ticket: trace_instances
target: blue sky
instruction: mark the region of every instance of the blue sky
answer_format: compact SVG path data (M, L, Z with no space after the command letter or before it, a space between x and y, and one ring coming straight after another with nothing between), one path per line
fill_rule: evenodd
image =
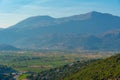
M111 14L120 16L120 0L0 0L0 27L8 27L15 24L20 21L28 17L42 15L49 15L55 17L60 17L69 16L73 15L86 13L92 11L97 11L107 13L111 13Z

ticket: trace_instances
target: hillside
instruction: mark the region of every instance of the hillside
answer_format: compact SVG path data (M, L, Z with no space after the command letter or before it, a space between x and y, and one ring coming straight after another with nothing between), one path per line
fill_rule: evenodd
M120 78L120 54L118 54L118 55L110 57L106 59L98 60L93 60L85 62L80 62L78 61L70 64L64 65L66 66L56 68L41 72L42 73L36 74L31 74L33 75L29 78L32 80L119 80Z
M93 11L85 14L75 15L68 17L59 18L55 18L48 16L36 16L28 18L12 26L1 31L0 30L0 35L1 39L0 40L0 44L7 44L12 45L19 48L35 49L60 50L72 50L70 49L77 50L100 50L119 50L118 45L116 44L120 44L119 41L119 39L120 37L112 37L112 40L111 37L102 36L102 37L98 35L102 35L105 33L109 31L118 30L120 30L120 17L105 13L102 13ZM110 46L114 44L115 44L114 46Z
M65 80L119 80L120 78L120 53L119 55L113 56L104 60L102 60L92 63L87 66L83 68L73 75L65 78Z

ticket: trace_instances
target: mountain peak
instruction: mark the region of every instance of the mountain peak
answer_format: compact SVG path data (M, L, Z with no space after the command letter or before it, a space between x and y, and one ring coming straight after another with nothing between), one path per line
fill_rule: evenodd
M53 20L54 18L50 16L46 15L42 15L44 16L34 16L27 19L32 19L33 21L33 19L46 20Z
M90 11L92 12L88 12L86 15L94 16L98 16L103 14L103 13L95 11Z
M88 15L92 17L100 17L98 16L104 17L108 16L109 17L113 16L116 17L113 15L108 13L104 13L95 11L92 11L85 14Z
M92 17L99 16L103 14L104 13L101 13L96 11L92 11L90 12L89 12L85 14L76 15L68 17L62 18L63 19L66 21L67 20L86 20L91 18Z
M92 11L88 13L96 14L100 14L102 12Z

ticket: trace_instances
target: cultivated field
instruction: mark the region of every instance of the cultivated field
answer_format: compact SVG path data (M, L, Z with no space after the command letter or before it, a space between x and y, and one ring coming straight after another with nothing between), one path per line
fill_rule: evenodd
M17 70L24 72L28 71L37 72L38 72L52 68L61 66L67 64L77 61L82 61L94 59L99 59L108 57L114 54L110 53L106 54L100 53L87 53L87 54L79 52L74 53L72 52L66 52L54 51L42 52L24 51L22 52L0 52L0 63L4 65L6 65L12 67Z

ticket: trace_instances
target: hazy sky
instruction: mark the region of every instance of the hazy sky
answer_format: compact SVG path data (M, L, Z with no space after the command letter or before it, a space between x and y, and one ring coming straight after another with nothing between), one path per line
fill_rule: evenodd
M49 15L55 17L59 17L68 16L72 15L85 13L91 11L97 11L102 12L109 13L120 16L120 0L0 0L0 27L8 27L15 24L20 21L28 17L32 16L45 15Z

